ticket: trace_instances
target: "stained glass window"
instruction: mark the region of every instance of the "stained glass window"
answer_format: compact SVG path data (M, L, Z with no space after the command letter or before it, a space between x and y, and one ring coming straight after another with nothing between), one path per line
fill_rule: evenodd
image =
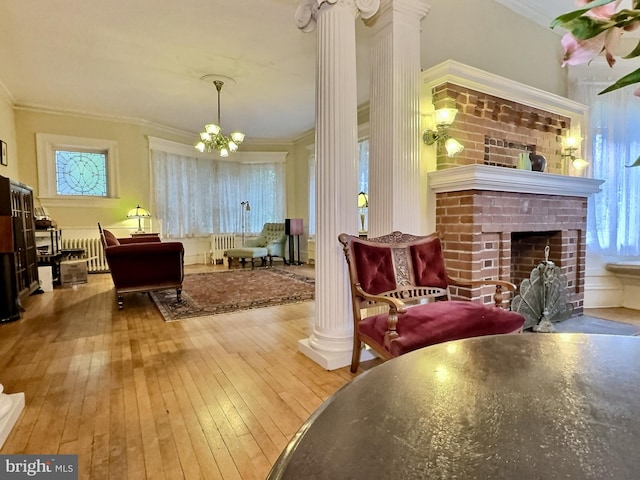
M108 197L107 182L107 156L106 152L95 152L77 151L55 150L56 176L56 186L58 195L74 195L104 197Z

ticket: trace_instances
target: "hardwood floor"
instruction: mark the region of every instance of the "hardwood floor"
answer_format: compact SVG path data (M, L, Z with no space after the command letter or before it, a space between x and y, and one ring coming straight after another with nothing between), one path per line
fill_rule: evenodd
M329 373L297 351L297 341L310 335L314 311L313 302L165 323L146 294L126 295L124 311L118 311L109 274L89 275L89 283L75 288L57 288L52 292L27 298L22 320L0 326L0 379L7 393L25 392L27 406L0 453L60 453L79 454L79 479L263 479L289 440L311 413L336 390L355 377L345 368ZM638 320L637 311L601 309L586 314L623 321ZM201 271L215 267L193 266L188 271ZM374 361L361 365L366 369L380 362Z
M126 295L124 311L118 311L109 274L89 275L89 283L75 288L56 288L53 292L32 296L25 301L26 311L21 320L0 326L0 379L7 393L25 392L26 407L0 453L78 453L80 479L117 479L264 479L287 442L312 412L336 390L354 377L346 367L329 373L297 351L297 341L310 335L315 304L311 302L166 323L145 294Z

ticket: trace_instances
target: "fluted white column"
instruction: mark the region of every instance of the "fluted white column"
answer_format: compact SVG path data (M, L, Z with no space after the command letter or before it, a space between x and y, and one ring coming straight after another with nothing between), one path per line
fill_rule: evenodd
M316 70L316 290L316 311L313 331L310 337L299 342L299 350L327 369L339 368L350 364L353 330L349 279L343 252L337 238L341 232L357 234L359 218L356 206L357 191L357 105L355 20L359 13L366 18L374 14L380 0L303 0L299 5L296 15L297 26L305 31L317 30L318 47Z
M382 0L379 11L370 23L373 30L371 53L372 58L370 114L369 217L369 236L379 236L395 230L417 234L428 233L423 231L426 220L426 196L421 187L420 148L421 137L419 107L420 47L420 21L427 14L429 7L421 0Z

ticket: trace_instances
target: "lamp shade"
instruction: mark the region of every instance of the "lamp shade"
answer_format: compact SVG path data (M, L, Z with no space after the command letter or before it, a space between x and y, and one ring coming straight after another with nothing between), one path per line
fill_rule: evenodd
M358 193L358 207L361 208L368 208L368 194L362 191Z
M143 208L138 204L137 207L134 208L128 211L127 216L129 218L149 218L151 217L151 213L147 210Z

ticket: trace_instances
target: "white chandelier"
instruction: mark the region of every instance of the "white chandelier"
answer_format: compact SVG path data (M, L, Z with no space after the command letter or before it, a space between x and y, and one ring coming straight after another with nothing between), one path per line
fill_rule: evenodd
M218 113L217 124L207 124L204 131L200 133L200 137L201 141L194 146L199 152L218 150L220 157L228 157L230 152L235 152L244 139L245 135L238 131L233 132L228 136L223 135L220 120L220 93L224 82L220 80L214 80L213 82L217 90L218 100Z

